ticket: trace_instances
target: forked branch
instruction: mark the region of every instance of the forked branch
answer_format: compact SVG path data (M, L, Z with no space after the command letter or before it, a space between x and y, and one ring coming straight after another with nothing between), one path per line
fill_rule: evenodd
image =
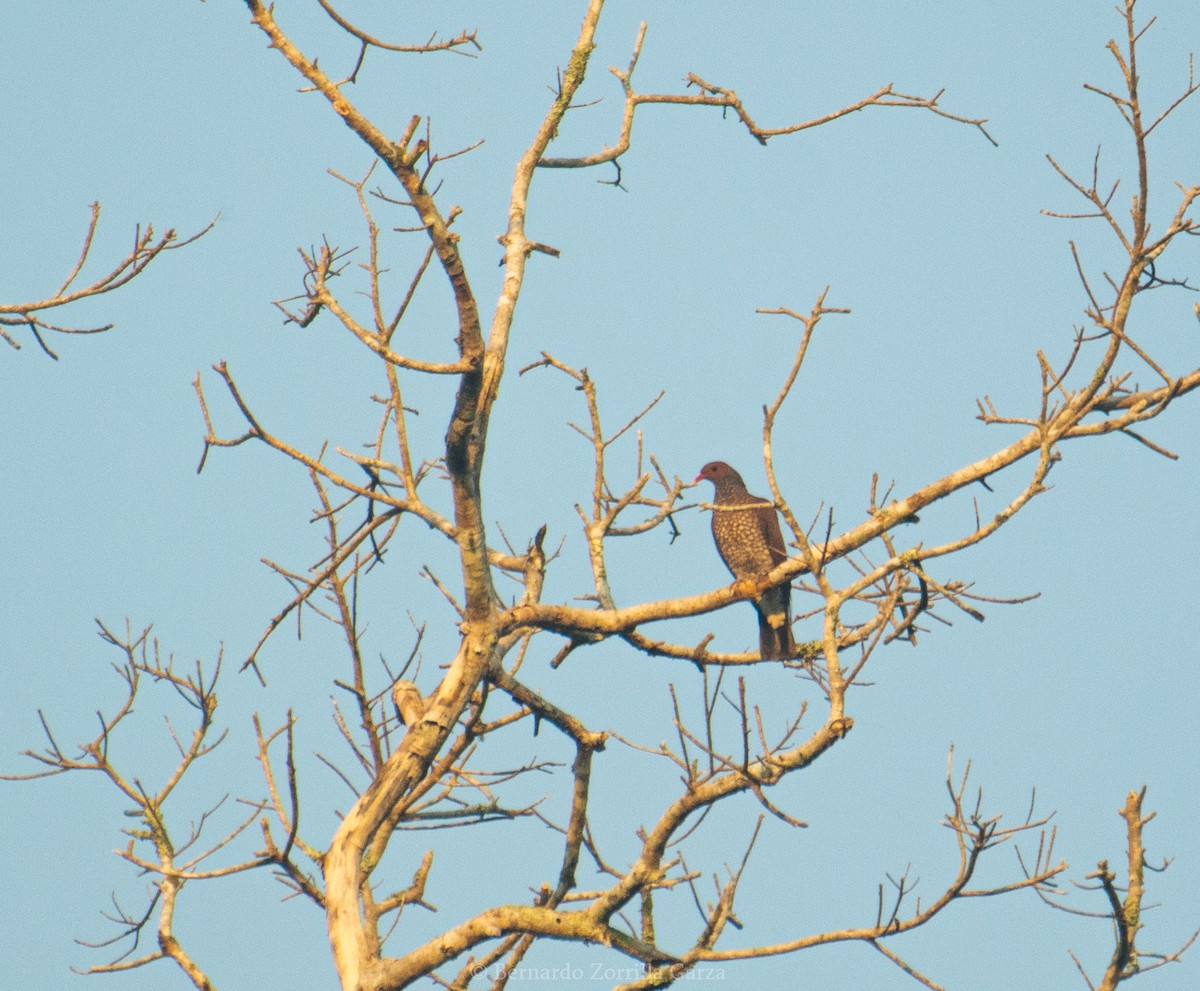
M108 273L81 287L75 285L91 254L99 223L101 208L99 202L91 204L91 215L79 255L73 267L53 294L43 299L24 303L0 303L0 338L17 350L22 346L7 328L27 328L43 351L56 361L58 356L46 343L43 332L70 334L92 334L104 332L112 328L113 324L85 327L71 327L48 323L40 317L43 312L107 293L124 286L139 275L162 253L190 245L212 229L216 220L194 235L181 240L173 228L156 237L153 225L136 227L133 246Z
M624 95L624 104L620 134L613 145L593 154L575 157L543 157L537 163L540 168L586 168L610 162L618 164L618 177L614 184L620 183L619 159L630 149L635 115L640 106L653 104L719 108L723 111L732 111L755 140L765 146L771 138L796 133L818 127L871 107L923 109L949 120L974 126L995 146L995 141L985 128L986 119L973 119L952 114L940 108L941 91L928 98L899 92L890 83L854 103L806 121L772 128L761 126L749 113L734 90L709 83L693 72L686 77L687 89L695 88L699 92L675 94L635 92L632 77L642 52L647 26L644 21L640 27L630 60L625 70L610 66L610 71L620 82Z

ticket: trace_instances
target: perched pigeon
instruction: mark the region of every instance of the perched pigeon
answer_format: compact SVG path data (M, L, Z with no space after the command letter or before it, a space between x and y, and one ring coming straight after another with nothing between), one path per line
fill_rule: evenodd
M712 515L712 533L719 555L736 579L757 579L787 559L787 554L773 502L749 494L739 473L724 462L716 461L704 465L695 481L706 479L715 485L714 509ZM759 616L760 655L765 659L781 659L794 656L795 648L791 627L790 599L791 587L787 582L766 590L754 604Z

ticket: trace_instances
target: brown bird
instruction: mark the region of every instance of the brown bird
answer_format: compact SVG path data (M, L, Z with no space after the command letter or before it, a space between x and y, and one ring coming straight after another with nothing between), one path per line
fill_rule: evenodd
M788 558L773 502L749 494L739 473L724 462L716 461L704 465L695 481L708 480L715 485L714 509L712 515L712 533L719 555L737 580L759 578ZM763 659L782 659L794 656L795 646L791 628L790 598L791 586L786 582L765 591L754 603L759 619L760 653Z

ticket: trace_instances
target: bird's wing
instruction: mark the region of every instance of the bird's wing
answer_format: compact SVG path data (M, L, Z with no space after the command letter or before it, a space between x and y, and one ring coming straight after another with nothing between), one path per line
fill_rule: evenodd
M763 504L757 512L759 527L770 554L773 568L787 559L788 555L779 523L777 510L773 504L763 499Z

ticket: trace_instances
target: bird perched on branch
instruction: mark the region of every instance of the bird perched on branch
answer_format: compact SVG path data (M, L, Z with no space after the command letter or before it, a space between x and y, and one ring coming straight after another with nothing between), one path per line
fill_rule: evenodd
M712 534L719 554L734 577L739 580L759 578L787 559L787 555L775 507L771 501L749 494L739 473L724 462L716 461L704 465L695 481L708 480L715 485L712 519ZM784 659L795 654L795 646L791 628L790 583L786 582L766 590L754 603L759 619L760 653L763 659Z

